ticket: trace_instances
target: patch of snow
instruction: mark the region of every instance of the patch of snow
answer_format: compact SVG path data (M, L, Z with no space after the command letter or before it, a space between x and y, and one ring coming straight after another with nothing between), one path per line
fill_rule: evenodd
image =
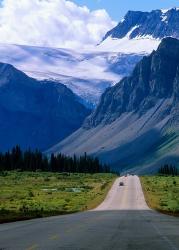
M131 53L144 54L148 54L157 49L160 43L160 40L154 39L153 37L149 36L142 37L138 37L134 39L130 39L127 36L121 39L115 39L111 37L108 37L105 41L104 39L103 43L98 46L100 51L113 51L127 54Z
M167 12L169 11L162 11L161 20L163 22L168 23L168 19L167 21L168 17Z
M167 19L169 18L166 16L162 16L162 22L168 23Z
M126 38L130 39L130 35L131 35L133 31L139 27L139 25L134 26L126 35Z
M161 11L164 15L165 14L170 10L172 9L161 9Z
M161 11L164 15L165 14L169 11L173 9L177 11L179 10L179 8L177 7L171 7L173 8L165 9L161 9Z
M122 23L125 21L125 18L124 18L119 22Z

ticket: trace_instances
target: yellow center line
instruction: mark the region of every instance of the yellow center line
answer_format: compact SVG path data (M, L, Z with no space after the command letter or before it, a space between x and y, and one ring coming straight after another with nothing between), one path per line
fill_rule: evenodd
M67 233L75 230L70 228L68 229L66 229L65 232Z
M36 244L33 245L26 249L29 250L33 250L37 249L38 245Z
M55 240L59 239L59 236L56 234L49 237L50 240Z
M128 180L127 181L126 177L124 177L126 178L122 177L119 179L125 183L126 184L122 187L120 187L121 189L119 193L119 209L122 210L120 209L124 210L126 209L124 204L126 204L128 198L127 194L128 190L127 186Z
M83 225L78 225L80 226L76 226L72 228L68 228L64 231L66 232L68 232L75 231L77 229L84 229L85 226Z

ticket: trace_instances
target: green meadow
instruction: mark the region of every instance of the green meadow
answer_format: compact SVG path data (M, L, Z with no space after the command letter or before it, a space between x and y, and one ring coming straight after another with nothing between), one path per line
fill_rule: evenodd
M0 172L0 223L6 222L41 217L42 217L72 213L92 209L102 202L116 177L114 174L81 174L55 173L33 172L17 172L14 171L10 172Z
M144 176L146 177L141 177L141 181L143 188L145 196L147 202L150 207L164 213L176 215L179 215L179 176Z

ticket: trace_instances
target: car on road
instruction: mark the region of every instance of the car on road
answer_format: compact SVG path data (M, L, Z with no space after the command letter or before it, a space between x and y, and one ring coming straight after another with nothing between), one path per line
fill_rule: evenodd
M124 182L120 182L119 185L120 186L124 186Z

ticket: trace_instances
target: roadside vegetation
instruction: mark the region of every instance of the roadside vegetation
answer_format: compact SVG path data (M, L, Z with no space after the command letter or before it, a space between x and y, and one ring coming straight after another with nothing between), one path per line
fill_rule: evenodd
M0 223L4 222L20 220L41 217L65 214L72 213L94 208L102 202L116 177L116 175L104 173L102 174L85 174L75 173L71 174L67 173L32 172L31 172L5 171L0 172Z
M168 214L176 215L179 216L179 176L165 175L160 175L156 176L147 176L141 177L141 181L143 188L146 200L146 201L150 207L161 212Z
M22 151L18 145L10 151L4 153L0 153L0 223L10 221L20 220L41 217L65 214L72 213L94 208L95 207L102 202L116 177L116 175L110 172L110 166L103 164L101 164L97 157L94 158L86 155L86 153L80 157L73 156L73 157L66 156L60 153L56 155L52 154L48 157L37 150L33 151Z

